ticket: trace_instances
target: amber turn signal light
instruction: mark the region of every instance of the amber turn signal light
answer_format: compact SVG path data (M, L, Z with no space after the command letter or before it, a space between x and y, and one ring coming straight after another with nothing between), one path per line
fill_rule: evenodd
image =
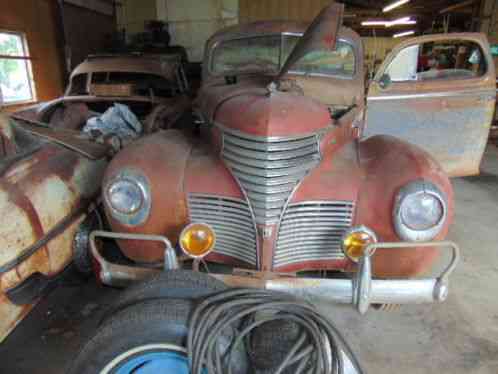
M364 254L366 249L368 245L378 242L375 233L371 230L364 226L360 226L352 228L346 232L343 236L342 243L342 248L345 255L351 260L355 262L359 262L359 261Z
M185 254L193 258L202 258L209 254L214 248L216 237L213 229L208 225L200 223L195 223L189 225L183 229L182 233L181 233L179 242L181 248Z

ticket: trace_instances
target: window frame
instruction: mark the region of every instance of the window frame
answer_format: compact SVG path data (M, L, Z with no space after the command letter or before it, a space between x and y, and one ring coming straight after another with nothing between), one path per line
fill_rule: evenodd
M259 37L280 36L280 50L279 65L278 69L281 69L283 63L281 54L282 54L284 42L284 38L288 36L293 36L302 37L304 33L284 31L279 33L264 33L256 35L248 35L224 40L220 40L213 44L210 49L208 55L208 74L212 77L223 77L225 74L213 70L215 50L221 46L224 42ZM308 73L291 70L288 73L292 75L299 76L319 77L350 81L355 80L358 72L358 58L357 51L353 43L345 38L337 38L337 40L350 46L354 55L354 70L353 75L349 77L320 73ZM256 72L245 72L240 74L242 75L253 74L259 74Z
M23 55L19 56L15 56L7 55L0 54L0 60L12 60L21 61L25 63L25 67L27 75L29 88L31 95L30 99L5 102L3 94L0 86L0 106L4 106L4 107L21 105L26 104L35 103L38 101L36 88L34 79L32 63L33 59L30 54L29 49L26 33L21 31L14 31L10 30L0 29L0 34L10 34L18 37L21 39L22 49Z
M489 71L489 63L486 57L486 55L481 44L474 40L460 39L454 39L451 38L447 39L443 39L435 41L426 41L417 43L413 43L405 46L398 51L389 62L387 66L384 70L384 73L388 73L391 67L395 62L398 56L404 51L410 48L418 47L418 58L420 58L420 52L423 48L423 44L434 43L441 43L441 44L453 42L453 44L457 44L459 42L464 42L471 43L478 47L482 57L484 66L484 71L480 75L472 77L446 78L426 80L417 79L399 80L393 80L392 83L429 82L446 81L454 79L459 80L463 80L480 79L487 75ZM418 65L418 59L417 62ZM417 74L418 77L418 71Z

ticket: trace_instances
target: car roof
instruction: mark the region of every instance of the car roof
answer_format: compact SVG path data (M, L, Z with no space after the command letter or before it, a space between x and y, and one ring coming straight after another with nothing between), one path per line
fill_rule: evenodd
M175 80L178 66L181 64L181 56L177 54L130 54L122 55L105 54L101 55L92 55L74 69L70 78L81 74L105 72L113 72L136 73L150 74L160 76L168 80Z

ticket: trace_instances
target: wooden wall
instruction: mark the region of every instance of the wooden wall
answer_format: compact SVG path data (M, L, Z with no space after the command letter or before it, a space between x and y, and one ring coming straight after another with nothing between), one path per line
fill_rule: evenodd
M305 21L309 22L313 20L323 7L329 4L331 0L239 0L239 15L241 23L264 20L292 20Z
M64 20L66 31L66 42L70 49L71 59L70 70L74 69L77 65L83 61L88 55L105 52L112 38L112 34L116 32L116 19L114 15L111 15L67 3L64 3Z
M63 65L63 60L59 42L57 9L57 2L53 0L0 0L0 29L12 31L16 31L25 32L30 53L33 58L32 65L38 101L45 101L55 98L63 93L64 86L63 79L64 70Z

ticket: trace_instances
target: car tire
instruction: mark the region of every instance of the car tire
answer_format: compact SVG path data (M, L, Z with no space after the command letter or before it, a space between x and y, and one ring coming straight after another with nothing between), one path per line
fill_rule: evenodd
M69 374L93 374L98 373L105 374L112 373L116 374L131 373L145 365L153 364L157 358L148 358L150 354L176 355L184 368L187 362L185 350L190 316L194 309L194 301L178 299L165 299L163 300L149 300L126 308L108 320L88 342L79 353L69 370ZM246 374L248 370L248 359L242 344L232 355L234 374ZM223 347L228 347L234 335L234 331L229 331L221 337L221 343ZM142 357L144 361L133 366L135 361ZM183 370L173 372L183 373ZM132 368L127 372L126 367Z
M95 211L85 218L78 228L74 237L72 245L73 249L73 262L74 266L79 273L83 275L88 276L93 273L93 266L89 248L90 242L89 238L92 231L102 228L102 220L98 212Z
M203 273L185 270L171 270L163 272L137 284L131 286L127 289L121 292L111 305L108 312L103 316L102 321L106 321L113 314L131 305L145 301L155 299L170 298L191 300L205 297L211 294L223 291L228 288L224 283L213 277Z

